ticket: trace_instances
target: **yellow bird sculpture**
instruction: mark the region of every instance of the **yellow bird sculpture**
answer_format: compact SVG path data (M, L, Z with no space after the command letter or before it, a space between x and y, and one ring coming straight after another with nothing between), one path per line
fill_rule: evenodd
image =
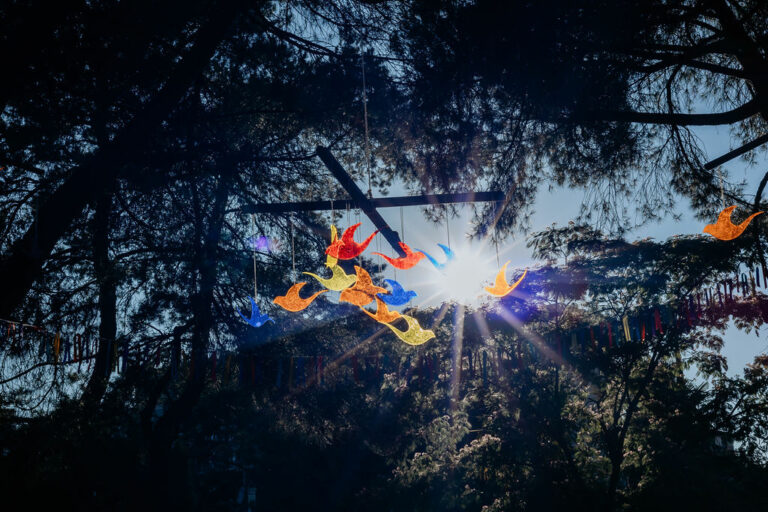
M422 328L416 319L407 315L400 315L408 324L408 331L402 331L394 327L390 323L385 324L388 328L392 330L394 334L404 342L412 346L420 345L433 338L435 338L435 333L431 330Z
M329 290L336 291L340 291L350 287L356 282L358 276L346 274L342 268L338 265L332 267L332 277L327 279L322 278L315 274L308 272L304 272L302 273L313 277L322 285Z
M735 225L731 220L731 215L737 206L733 205L726 208L720 213L716 223L706 225L703 232L711 235L720 240L728 241L739 237L746 229L754 217L763 213L762 211L754 213L739 225Z
M508 260L498 273L496 277L494 286L490 287L485 287L485 290L490 294L499 297L505 296L515 289L524 279L527 273L527 268L523 274L514 284L510 285L507 283L506 276L506 268L510 262Z

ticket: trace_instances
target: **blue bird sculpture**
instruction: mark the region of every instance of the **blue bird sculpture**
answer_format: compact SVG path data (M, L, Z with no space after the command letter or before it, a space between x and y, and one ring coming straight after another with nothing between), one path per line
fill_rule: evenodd
M450 262L455 259L455 254L450 248L443 244L437 244L443 251L446 256L446 261L443 263L438 262L436 259L424 251L418 249L417 252L421 252L437 269L442 269Z
M250 325L256 328L263 326L267 321L272 321L274 324L274 320L265 314L262 315L258 306L253 298L249 297L251 304L252 308L251 313L251 317L247 318L238 308L238 312L243 319Z
M385 304L392 306L399 306L404 305L417 295L416 291L410 290L406 291L398 281L389 279L383 279L392 288L392 292L388 294L378 292L377 297L381 299Z

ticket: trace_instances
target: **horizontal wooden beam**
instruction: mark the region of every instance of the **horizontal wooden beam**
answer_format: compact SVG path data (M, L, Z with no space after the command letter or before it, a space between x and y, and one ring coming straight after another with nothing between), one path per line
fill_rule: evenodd
M318 156L333 175L342 186L349 194L351 198L362 210L369 218L378 230L400 257L407 256L400 246L400 241L399 234L390 228L386 222L378 212L376 207L372 202L370 198L366 196L351 177L331 153L328 149L321 146L317 146L316 151Z
M374 198L366 201L375 208L435 205L455 203L490 202L500 202L504 200L504 193L495 191L477 192L434 194L423 195ZM344 210L364 207L356 201L349 198L343 199L316 201L261 204L249 206L242 208L243 213L282 213L312 211Z

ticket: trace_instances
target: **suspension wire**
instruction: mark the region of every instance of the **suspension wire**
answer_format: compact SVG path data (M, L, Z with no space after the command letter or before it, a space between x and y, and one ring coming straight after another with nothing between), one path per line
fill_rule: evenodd
M718 172L720 181L721 195L721 205L723 209L725 208L724 191L724 182L722 173L722 169L718 168Z
M401 240L405 243L406 238L405 240L404 221L403 212L403 208L401 205L400 209L400 213L401 231Z
M293 222L289 219L290 230L291 240L291 248L292 266L293 274L295 279L296 274L295 257L295 242Z
M448 247L451 248L450 232L449 223L449 219L447 210L447 206L446 208L446 225L447 239Z
M335 225L335 215L334 204L332 186L332 180L330 174L328 177L328 189L330 193L331 197L330 201L331 211L331 225Z
M494 240L495 248L496 252L497 266L500 266L499 252L498 245L498 234L496 233L496 229L494 225Z
M256 251L257 247L256 243L255 214L251 214L250 218L252 237L253 235L252 252L253 267L254 283L254 295L253 297L255 301L258 294L257 291L257 264Z
M346 208L346 220L347 228L351 225L350 222L350 211L349 204L347 201Z
M367 93L365 71L364 54L361 53L362 84L363 92L364 123L365 133L365 154L368 177L368 199L372 198L371 159L370 152L369 130L367 104Z
M381 253L381 237L377 236L375 238L377 252ZM381 273L382 271L382 265L381 260L378 265L378 272Z
M355 213L355 220L356 224L362 224L360 210L356 208ZM356 232L355 234L357 239L357 243L362 243L362 235L361 231L362 225Z

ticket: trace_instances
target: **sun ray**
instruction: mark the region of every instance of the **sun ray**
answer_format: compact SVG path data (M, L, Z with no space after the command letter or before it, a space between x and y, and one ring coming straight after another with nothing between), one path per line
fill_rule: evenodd
M464 322L465 318L465 307L459 303L454 309L452 345L453 373L452 371L450 387L451 393L450 407L452 412L456 411L456 406L459 396L461 366L463 347Z

